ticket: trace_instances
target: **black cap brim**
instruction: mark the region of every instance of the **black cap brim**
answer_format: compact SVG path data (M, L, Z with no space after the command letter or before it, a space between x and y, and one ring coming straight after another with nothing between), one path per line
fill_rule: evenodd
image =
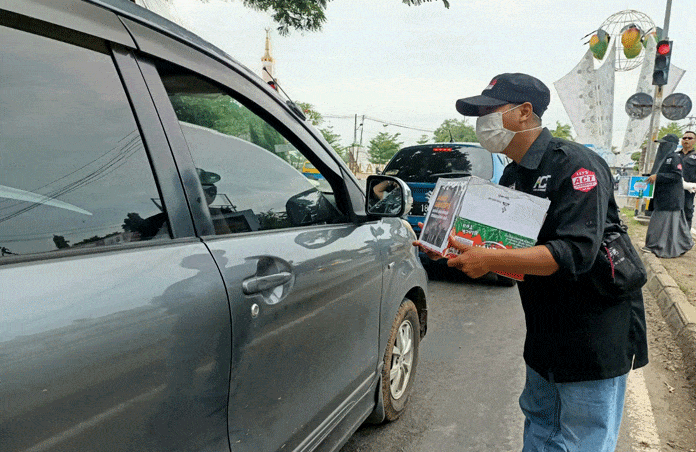
M484 107L488 108L493 107L497 107L511 103L509 102L482 95L478 95L467 98L456 100L456 108L459 113L465 116L481 116L480 108Z

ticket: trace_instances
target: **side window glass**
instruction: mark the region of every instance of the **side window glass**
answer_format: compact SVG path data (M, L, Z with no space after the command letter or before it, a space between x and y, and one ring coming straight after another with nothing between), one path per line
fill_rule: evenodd
M275 128L222 89L200 77L177 67L161 64L158 68L195 164L217 234L224 234L324 224L339 221L342 217L334 202L331 186L317 169L312 166L294 145Z
M0 26L0 106L0 258L66 249L79 249L114 245L150 239L169 238L167 221L145 150L127 98L111 58L107 54Z

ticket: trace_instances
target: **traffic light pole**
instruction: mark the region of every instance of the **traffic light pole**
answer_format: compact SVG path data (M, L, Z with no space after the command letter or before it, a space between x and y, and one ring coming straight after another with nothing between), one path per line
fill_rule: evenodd
M655 141L659 131L660 115L662 104L663 90L663 86L655 85L655 91L650 126L650 138L647 145L646 155L643 162L642 174L646 174L651 171L656 152L656 145ZM671 11L671 6L672 0L667 0L666 5L665 17L662 37L660 37L660 41L664 40L668 40L669 26Z
M663 94L663 86L655 86L655 91L652 111L649 130L650 130L650 137L647 144L646 156L643 162L642 175L649 175L651 170L656 153L656 141L659 130L661 106Z

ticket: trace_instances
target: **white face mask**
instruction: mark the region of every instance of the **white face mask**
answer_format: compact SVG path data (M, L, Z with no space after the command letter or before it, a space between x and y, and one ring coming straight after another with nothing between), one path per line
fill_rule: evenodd
M517 133L541 128L541 126L536 127L517 132L512 131L504 128L502 115L517 108L522 105L519 105L504 112L496 112L486 115L478 117L476 123L476 135L482 147L493 153L502 153L507 147Z

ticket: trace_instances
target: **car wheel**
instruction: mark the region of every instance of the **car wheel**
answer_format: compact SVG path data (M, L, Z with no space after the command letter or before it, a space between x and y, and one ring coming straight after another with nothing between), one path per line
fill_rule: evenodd
M408 401L415 377L415 373L418 361L418 354L420 338L420 327L418 313L414 303L408 299L404 299L393 322L384 356L384 365L382 373L382 392L386 421L393 421L399 418L405 409Z

